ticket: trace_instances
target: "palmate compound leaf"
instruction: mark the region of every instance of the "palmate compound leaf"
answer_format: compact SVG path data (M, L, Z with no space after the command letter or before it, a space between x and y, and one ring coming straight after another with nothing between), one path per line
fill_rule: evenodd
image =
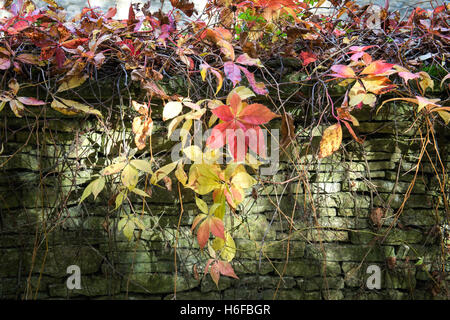
M321 159L329 156L339 149L342 142L342 131L341 124L337 123L325 129L323 133L322 138L320 144L320 149L318 157Z
M224 229L224 225L222 220L214 216L210 215L202 214L198 214L194 220L191 229L192 232L196 227L199 224L197 231L197 240L201 249L203 249L208 241L211 232L215 237L225 239Z
M141 219L138 217L131 215L127 215L121 219L118 223L118 230L123 232L124 235L130 242L132 238L134 233L134 229L138 228L142 230L145 230L145 226Z
M237 279L239 279L235 273L230 263L226 261L217 260L213 259L209 259L206 264L204 272L205 276L209 271L212 279L218 288L219 279L221 274L225 276L231 277Z
M212 248L216 251L220 251L220 255L224 260L229 262L232 261L236 253L236 246L234 241L230 234L227 232L225 232L225 240L222 239L218 237L213 240L212 244Z

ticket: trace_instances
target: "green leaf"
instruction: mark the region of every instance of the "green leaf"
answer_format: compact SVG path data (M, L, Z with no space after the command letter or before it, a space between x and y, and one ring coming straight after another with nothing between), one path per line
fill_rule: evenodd
M123 189L116 197L115 202L115 209L119 208L119 206L123 203L123 199L124 200L127 193L127 189Z
M418 266L423 264L423 260L424 258L423 257L419 257L419 260L415 263L417 264L414 264Z
M80 203L88 197L91 193L94 195L94 199L96 199L96 198L100 192L101 192L105 185L105 181L104 177L101 177L93 181L87 186L83 192L82 197L81 195Z
M135 227L135 224L133 220L128 216L126 216L119 221L118 226L118 230L123 232L124 236L130 241L132 239Z
M92 192L93 182L91 182L84 190L80 200L80 203L89 196Z

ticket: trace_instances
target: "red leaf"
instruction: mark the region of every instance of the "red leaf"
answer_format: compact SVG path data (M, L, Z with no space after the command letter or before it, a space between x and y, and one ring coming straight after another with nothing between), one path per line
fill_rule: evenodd
M134 23L136 19L135 16L134 10L132 4L130 4L128 16L128 25L130 25Z
M108 12L106 13L104 17L107 19L109 19L115 16L117 12L117 8L115 7L113 8L109 8Z
M419 74L415 74L407 71L402 71L404 72L398 72L398 75L401 77L407 82L412 79L416 79L421 77L420 76Z
M55 57L58 67L58 68L62 68L66 59L64 51L60 48L56 48L55 53Z
M305 66L306 66L310 63L314 62L317 60L317 56L313 53L312 52L302 51L300 54L300 56L302 60L302 64Z
M230 263L226 261L218 261L219 270L222 275L231 277L237 279L239 279L235 273Z
M224 240L225 240L224 227L223 221L220 219L216 217L211 216L210 218L209 216L210 229L211 233L215 236L223 239Z
M211 134L208 138L206 142L206 143L209 148L216 149L220 148L224 146L226 142L225 136L225 132L229 125L229 122L224 122L217 125L212 129Z
M232 121L230 120L234 119L235 115L232 114L230 107L226 105L223 105L218 107L212 110L213 115L214 114L220 119L224 121Z
M350 125L347 121L342 121L345 125L349 131L352 136L354 140L361 144L365 141L364 140L356 136L355 132L354 131Z
M216 263L212 264L210 270L210 274L212 279L218 288L218 284L220 277L220 273L217 261Z
M200 248L203 249L207 242L209 238L210 232L210 227L208 219L205 219L200 225L197 231L197 238Z
M252 104L246 106L239 114L239 119L243 122L255 125L259 125L264 124L277 117L280 116L274 113L265 106L261 104Z
M243 161L249 145L251 149L261 156L265 157L266 149L264 143L264 134L258 125L267 123L274 118L279 116L271 111L265 106L261 104L255 104L247 105L243 104L239 95L235 92L231 97L230 102L230 106L224 105L214 108L212 112L223 121L214 127L210 136L207 140L207 146L214 149L221 148L227 143L231 154L236 161Z
M66 41L61 43L61 47L62 46L69 49L74 49L78 47L80 45L89 40L88 38L80 38L78 39L74 39Z
M19 22L15 23L13 27L16 32L18 32L22 31L27 28L29 27L29 25L27 21L21 20L23 21L17 21Z
M259 155L264 158L266 157L266 147L265 143L264 134L260 127L258 126L254 126L254 127L247 130L246 135L246 139L248 139L248 142L249 148Z

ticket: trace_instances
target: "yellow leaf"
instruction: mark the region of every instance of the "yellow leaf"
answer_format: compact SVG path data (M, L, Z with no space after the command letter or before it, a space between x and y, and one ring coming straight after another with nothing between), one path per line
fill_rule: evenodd
M165 121L173 118L177 116L181 113L182 109L182 105L183 106L181 102L170 101L164 106L163 113L163 121Z
M188 137L190 136L189 133L190 130L192 126L193 120L191 119L187 119L189 120L186 120L182 127L180 131L181 145L184 146L186 142Z
M12 100L11 99L10 104L11 109L16 116L16 117L20 118L23 116L25 108L23 104L20 101L16 100Z
M186 156L188 158L192 161L197 162L202 162L203 154L201 148L196 145L191 145L193 146L189 146L183 149L183 152Z
M329 127L325 129L320 144L319 159L327 157L334 153L340 147L342 140L342 129L339 123Z
M101 113L97 110L85 105L75 101L59 98L58 99L54 99L51 105L52 108L64 114L69 115L73 115L77 114L81 112L89 114L93 114L102 117Z
M234 185L241 188L248 188L256 184L257 182L256 180L247 173L245 172L240 172L233 176L231 183Z
M143 197L149 197L149 196L146 192L142 190L137 188L133 188L131 191Z
M178 162L172 162L162 167L153 173L153 174L150 181L153 184L155 184L168 175L174 170L177 165Z
M236 250L236 246L234 241L230 234L227 232L225 232L225 236L226 240L224 240L218 237L215 238L212 243L212 248L216 251L217 251L221 250L220 255L223 259L229 262L232 261L235 256Z
M222 39L217 42L217 45L221 47L221 51L225 56L226 57L232 61L236 60L235 59L235 56L234 49L231 43L227 41Z
M208 214L208 207L206 203L206 202L201 199L197 197L195 197L195 201L197 206L200 210L201 211L205 214Z
M137 185L138 181L138 171L132 166L128 164L123 170L121 176L121 180L124 185L125 186L129 189L131 190Z
M419 84L424 93L428 87L429 88L432 90L433 90L434 85L434 81L432 80L430 76L427 72L421 71L420 73L419 71L420 79Z
M170 138L170 137L182 121L185 117L186 116L180 116L175 118L169 123L168 128L168 136L166 137Z
M183 164L180 160L180 162L178 162L177 168L175 171L175 175L179 182L183 184L183 186L185 186L188 178L187 175L183 169Z
M228 94L226 102L227 105L230 105L230 100L234 93L237 93L241 99L242 100L244 100L248 98L253 97L255 96L254 92L250 89L244 86L240 86L235 88Z
M110 175L121 171L125 166L127 164L126 161L123 161L123 162L112 164L105 168L102 173L104 175Z
M135 159L136 160L131 160L130 163L132 165L137 169L144 172L148 173L152 173L151 166L150 162L145 160Z
M127 193L127 189L123 189L116 197L115 202L115 209L117 209L122 203L125 198Z
M450 113L446 111L437 111L438 113L444 121L446 125L448 125L450 121Z
M207 68L201 68L201 69L200 73L203 81L205 81L207 72Z
M103 177L101 177L93 181L92 192L95 200L96 198L100 192L101 192L105 185L105 178Z
M125 237L130 241L132 239L135 227L135 224L133 220L128 217L130 216L127 216L123 218L118 222L118 227L119 231L122 231Z
M72 77L67 80L63 82L62 82L57 91L57 93L60 92L75 88L79 86L85 82L88 77L88 75L83 75L81 76L77 75L73 77Z

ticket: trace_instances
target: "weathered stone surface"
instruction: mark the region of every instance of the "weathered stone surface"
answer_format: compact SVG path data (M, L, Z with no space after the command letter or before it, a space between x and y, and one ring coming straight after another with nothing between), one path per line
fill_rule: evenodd
M221 276L218 289L209 274L202 278L205 264L210 257L208 249L200 250L194 233L190 230L194 217L200 212L195 203L193 190L182 190L180 202L177 180L171 174L173 191L168 191L163 184L150 186L153 195L144 202L141 197L131 193L125 204L116 211L114 202L121 175L109 176L107 185L95 201L91 195L80 205L79 200L84 189L115 156L124 151L122 135L132 144L131 118L127 119L124 132L108 128L108 132L92 117L72 117L60 115L46 106L47 118L37 120L43 132L29 131L28 118L18 119L8 110L2 110L0 139L7 140L0 158L0 298L32 298L26 291L26 280L31 271L30 286L35 293L40 276L38 299L174 299L175 244L177 264L177 299L391 299L432 298L426 288L433 284L430 275L443 260L439 235L434 230L445 221L445 208L433 167L423 159L419 169L416 184L396 224L383 241L382 237L404 200L404 194L413 178L419 146L403 128L409 123L411 106L402 104L384 106L378 114L367 109L354 111L361 125L355 128L358 135L375 132L366 136L362 146L353 141L344 128L343 149L324 159L317 159L317 149L326 123L310 131L299 130L300 150L291 149L279 165L280 170L276 176L266 176L252 189L245 190L246 198L236 211L227 215L226 226L236 243L236 255L231 264L240 280ZM160 166L169 162L167 155L175 142L168 140L165 125L160 118L161 103L152 100L154 120L152 151ZM118 220L127 214L140 215L146 230L135 229L133 241L129 241L117 227ZM382 270L382 289L373 291L366 288L367 266L376 263ZM68 290L65 281L67 277L66 267L73 264L81 266L82 290ZM381 229L377 230L369 218L372 210L378 207L386 209ZM179 77L164 84L167 91L187 90ZM440 143L441 156L447 167L450 163L447 145ZM387 265L386 258L396 255L398 265L392 269ZM142 159L150 159L151 153L146 149L135 154ZM139 187L143 189L149 178L141 173ZM209 194L201 197L210 205L213 197ZM280 127L281 120L271 122L271 127ZM413 266L419 259L423 260L422 266ZM290 85L284 94L297 89ZM17 154L6 163L2 163L18 150ZM434 150L426 150L434 160ZM201 280L194 279L194 268ZM180 220L181 204L184 211Z

